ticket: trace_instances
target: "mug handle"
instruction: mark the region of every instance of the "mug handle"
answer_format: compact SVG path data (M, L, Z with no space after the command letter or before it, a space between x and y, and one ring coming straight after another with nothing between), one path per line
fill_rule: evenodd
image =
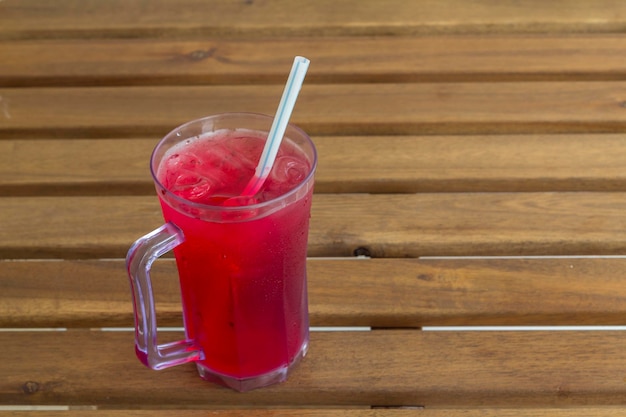
M152 369L159 370L189 362L203 359L203 352L196 346L194 341L187 339L158 345L157 340L157 328L155 307L150 272L153 262L158 258L185 241L183 233L175 224L169 222L165 224L135 241L129 250L126 259L126 264L132 293L135 323L135 348L137 356L142 363Z

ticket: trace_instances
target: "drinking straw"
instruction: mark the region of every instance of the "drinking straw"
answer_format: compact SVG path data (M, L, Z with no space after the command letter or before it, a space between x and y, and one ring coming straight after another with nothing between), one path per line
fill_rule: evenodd
M269 174L272 168L298 95L305 77L310 61L306 58L296 55L271 127L265 145L254 174L242 192L240 196L249 197L254 196L261 188Z

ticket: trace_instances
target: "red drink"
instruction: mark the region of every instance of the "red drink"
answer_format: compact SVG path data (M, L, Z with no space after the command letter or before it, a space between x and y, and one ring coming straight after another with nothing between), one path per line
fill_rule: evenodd
M174 249L181 283L186 333L202 347L206 358L198 363L215 373L238 378L249 378L286 367L298 357L306 347L308 336L307 300L305 274L307 235L312 188L307 194L287 207L261 218L240 222L212 222L199 219L174 209L161 199L165 220L172 222L184 231L185 242ZM257 132L238 132L226 131L213 134L180 144L169 151L159 167L157 178L167 189L189 201L215 205L224 204L225 198L239 195L252 176L266 136ZM257 196L259 203L279 196L292 189L306 178L311 168L311 161L288 140L281 147L274 169ZM226 212L222 216L228 221L231 213Z
M272 119L261 115L231 113L213 116L190 122L168 134L157 146L152 156L151 168L166 224L138 240L129 251L127 262L135 306L136 350L141 361L153 369L160 369L195 360L201 377L244 391L284 380L290 367L304 355L308 347L308 314L306 280L307 239L316 156L315 148L306 134L294 126L289 125L269 177L254 197L238 197L254 174ZM187 340L161 345L156 344L156 319L149 274L153 259L174 248L180 281Z

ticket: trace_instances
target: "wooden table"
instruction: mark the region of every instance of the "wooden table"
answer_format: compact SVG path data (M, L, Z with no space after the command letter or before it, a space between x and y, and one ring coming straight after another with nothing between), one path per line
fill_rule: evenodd
M331 416L335 417L540 416L618 416L626 402L626 333L615 326L626 323L626 209L626 2L612 0L548 2L525 1L287 0L211 1L187 0L0 0L0 259L0 414L10 416ZM162 223L147 164L153 145L174 126L200 116L227 111L274 112L294 54L308 56L312 63L292 119L312 135L320 155L312 214L308 264L311 318L313 327L310 353L285 384L241 394L199 380L192 365L155 372L143 367L134 356L130 294L123 259L131 242ZM166 260L158 264L159 324L168 327L182 326L174 262ZM589 331L538 327L530 331L499 326L557 326L598 326Z

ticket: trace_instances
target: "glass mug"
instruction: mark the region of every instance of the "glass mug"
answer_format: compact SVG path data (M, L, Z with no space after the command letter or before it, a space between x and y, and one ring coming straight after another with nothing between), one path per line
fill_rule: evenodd
M140 361L152 369L161 369L194 361L201 377L242 392L286 380L288 372L308 351L309 331L306 270L307 241L311 202L317 158L315 146L305 132L293 125L289 125L272 171L260 192L253 198L237 199L238 194L252 176L272 121L270 116L247 113L223 113L191 121L173 130L156 145L151 158L151 171L166 224L137 240L130 248L126 260L133 298L135 322L135 350ZM158 345L156 316L150 273L153 261L170 250L174 252L179 276L186 339ZM256 147L254 159L248 148L253 142ZM218 195L207 192L207 180Z

